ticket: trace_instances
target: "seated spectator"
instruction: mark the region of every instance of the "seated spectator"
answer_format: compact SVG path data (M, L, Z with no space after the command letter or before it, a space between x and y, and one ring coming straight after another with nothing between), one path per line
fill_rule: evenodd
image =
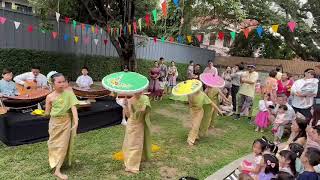
M291 127L291 133L289 138L286 143L285 143L280 147L278 148L283 149L287 149L289 144L294 143L301 144L299 145L304 146L306 142L307 138L306 131L307 126L307 122L305 120L301 119L297 119L293 121Z
M315 166L319 165L320 161L320 152L318 149L314 148L308 148L302 155L301 160L303 164L304 168L304 172L298 176L297 180L318 180L320 179L320 175L319 174L315 172L314 166Z
M230 94L228 89L226 88L225 87L222 91L222 92L225 97L226 98L221 98L222 100L220 107L221 111L222 109L223 115L231 116L233 113L232 98Z

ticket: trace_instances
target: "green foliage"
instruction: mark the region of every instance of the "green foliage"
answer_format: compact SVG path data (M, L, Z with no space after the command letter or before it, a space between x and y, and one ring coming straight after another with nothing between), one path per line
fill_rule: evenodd
M121 71L121 67L119 58L114 57L94 56L77 56L70 54L65 54L53 53L41 51L30 50L10 49L0 49L0 69L7 68L11 68L15 75L26 72L30 71L31 65L40 65L42 73L46 75L49 72L54 70L62 73L67 76L71 80L75 80L80 73L81 66L88 66L90 73L90 75L94 80L99 81L108 74L115 72ZM138 66L138 72L148 77L149 71L153 65L153 61L147 60L137 60ZM184 80L187 78L185 73L188 65L186 64L181 64L177 63L176 65L178 69L179 75L179 80Z

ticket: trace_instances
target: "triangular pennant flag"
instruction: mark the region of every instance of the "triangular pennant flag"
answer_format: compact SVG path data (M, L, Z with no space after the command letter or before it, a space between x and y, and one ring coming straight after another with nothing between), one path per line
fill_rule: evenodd
M140 17L138 20L138 24L140 32L141 32L142 28L142 19Z
M110 25L107 25L107 33L110 34L112 32L111 29Z
M198 42L202 42L202 35L200 34L198 35L197 36Z
M133 23L133 30L134 34L137 34L137 25L135 20Z
M101 27L100 29L100 33L102 36L103 32L103 29Z
M155 8L152 12L155 25L157 22L157 10Z
M235 40L236 32L232 31L234 32L230 32L231 38L233 40Z
M120 25L120 30L119 28L120 34L118 31L118 35L121 35L123 30L122 25Z
M88 32L91 26L88 24L86 24L85 27L86 32Z
M67 25L70 21L70 18L69 17L65 17L65 22Z
M74 37L74 42L77 43L78 43L79 39L79 37L77 36Z
M165 43L165 38L163 36L161 39L162 44L163 43Z
M192 36L188 35L187 37L188 43L191 43L192 41Z
M177 38L178 43L182 43L182 38L180 34Z
M93 26L91 26L91 30L93 34L95 31L95 27Z
M127 28L128 26L128 31L130 35L132 33L131 28L131 24L128 24Z
M243 32L246 39L247 39L251 30L249 29L251 28L247 28L243 29Z
M53 39L56 39L58 35L58 32L52 32L52 35Z
M86 26L85 24L81 23L81 26L82 30L85 30Z
M90 40L91 39L87 36L86 35L83 39L84 44L89 44Z
M41 33L45 34L46 32L46 30L44 29L40 29Z
M72 22L73 24L73 28L76 29L77 23L74 19Z
M146 25L148 29L150 26L150 15L148 12L145 17ZM139 26L141 26L141 21L140 24ZM141 27L140 30L141 32Z
M258 28L256 30L258 34L259 37L262 38L262 33L263 35L264 30L262 26L258 26Z
M106 44L107 46L108 41L106 38L104 41L105 46Z
M19 27L21 23L19 22L14 21L15 29L17 30Z
M0 23L3 24L5 23L7 19L4 17L0 17Z
M179 7L179 0L173 0L174 3L176 7Z
M221 41L225 40L224 39L224 32L219 32L218 35L218 39Z
M312 27L314 23L314 18L309 18L305 20L305 21L310 28L312 28Z
M69 39L69 35L68 34L64 34L64 41L67 41Z
M94 39L95 46L96 45L98 45L98 39Z
M288 22L288 26L291 32L295 32L294 31L296 27L297 23L293 21L289 21L291 22Z
M162 12L165 18L166 16L167 18L167 3L165 0L164 3L163 1L161 5L162 7Z
M61 13L56 12L56 18L57 22L59 22L60 14Z
M275 33L279 32L278 31L279 25L277 23L276 25L272 25L272 31Z
M98 34L99 33L99 29L97 25L95 28L95 33ZM102 32L101 33L102 35Z
M172 44L174 42L174 38L172 37L171 36L169 40Z
M33 28L32 25L29 25L28 28L28 32L31 32L29 33L33 32Z
M154 37L153 39L155 44L157 41L157 37Z
M125 36L127 33L127 26L125 25L123 29L123 32Z

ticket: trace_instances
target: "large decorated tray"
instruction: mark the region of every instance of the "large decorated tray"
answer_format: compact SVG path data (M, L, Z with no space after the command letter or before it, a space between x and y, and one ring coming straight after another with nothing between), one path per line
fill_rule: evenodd
M190 80L188 80L178 83L172 90L172 94L175 96L184 96L192 94L198 91L202 88L202 84L201 81L194 79Z

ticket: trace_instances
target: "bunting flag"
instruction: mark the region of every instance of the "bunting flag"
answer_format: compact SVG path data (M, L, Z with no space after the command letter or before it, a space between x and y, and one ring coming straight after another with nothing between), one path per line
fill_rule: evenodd
M126 26L128 27L128 31L131 36L132 33L132 26L133 25L129 24Z
M95 31L95 27L93 26L91 26L91 32L94 33Z
M70 18L69 17L65 17L65 22L67 25L70 21Z
M219 32L218 35L218 39L221 41L225 40L224 39L224 32Z
M19 22L14 21L15 29L17 30L19 27L21 23Z
M157 44L157 37L155 37L153 39L155 44L156 42Z
M165 1L161 3L162 8L162 12L165 18L166 16L167 18L167 4L166 0Z
M60 13L56 12L56 19L58 23L60 18Z
M94 42L97 47L98 44L99 39L98 41L98 39L94 39Z
M192 41L192 36L188 35L187 38L188 43L191 43Z
M52 32L52 35L53 39L56 39L58 35L58 32Z
M165 37L162 37L161 40L162 43L165 43Z
M77 43L79 42L79 37L78 36L74 36L74 42Z
M142 19L140 17L138 20L138 24L140 32L142 31Z
M272 25L272 31L276 33L278 32L279 25L278 24L276 25Z
M157 22L157 10L155 8L152 12L155 25Z
M308 18L310 19L306 19L305 21L310 28L312 28L312 27L314 23L314 18Z
M146 25L148 29L150 26L150 15L148 12L145 17ZM141 30L141 20L139 24L140 28L140 32Z
M108 33L112 36L114 31L112 27L110 30L110 33Z
M180 34L177 38L177 41L180 43L182 43L182 38Z
M110 25L107 25L107 33L110 34L111 30L111 29Z
M86 25L82 23L81 22L81 27L83 31L86 27Z
M293 21L289 21L291 22L288 22L288 26L291 32L294 32L295 28L297 24L297 23Z
M102 36L103 32L103 29L101 27L100 29L100 33Z
M264 30L262 26L258 26L258 28L256 30L258 34L259 37L262 38L262 33L263 35Z
M32 31L33 33L33 29L32 25L29 25L27 29L29 30L27 31L31 33Z
M89 24L85 24L85 31L88 32L91 26Z
M249 34L251 30L249 29L251 28L246 28L242 30L244 31L243 32L244 34L246 39L248 39Z
M236 36L236 32L232 31L234 32L230 32L231 39L234 41Z
M67 41L69 39L69 35L68 34L64 34L64 41Z
M95 26L95 32L98 36L99 31L99 27L97 26ZM102 35L102 30L101 33Z
M172 44L174 42L174 38L172 37L170 37L169 40Z
M0 23L3 24L6 22L6 18L4 17L0 17Z
M179 0L173 0L174 3L177 8L179 7Z
M107 46L108 41L106 38L104 41L105 46L106 44Z
M202 35L197 35L197 38L199 42L202 42Z
M125 35L128 33L128 29L126 25L125 25L123 29L124 36Z
M73 28L76 29L77 23L74 19L72 22L73 24Z
M91 39L87 36L86 35L83 39L83 41L85 45L89 44L90 40Z
M45 34L46 32L46 30L44 29L40 29L41 33Z
M133 30L134 34L137 34L137 27L136 20L134 20L133 25Z

